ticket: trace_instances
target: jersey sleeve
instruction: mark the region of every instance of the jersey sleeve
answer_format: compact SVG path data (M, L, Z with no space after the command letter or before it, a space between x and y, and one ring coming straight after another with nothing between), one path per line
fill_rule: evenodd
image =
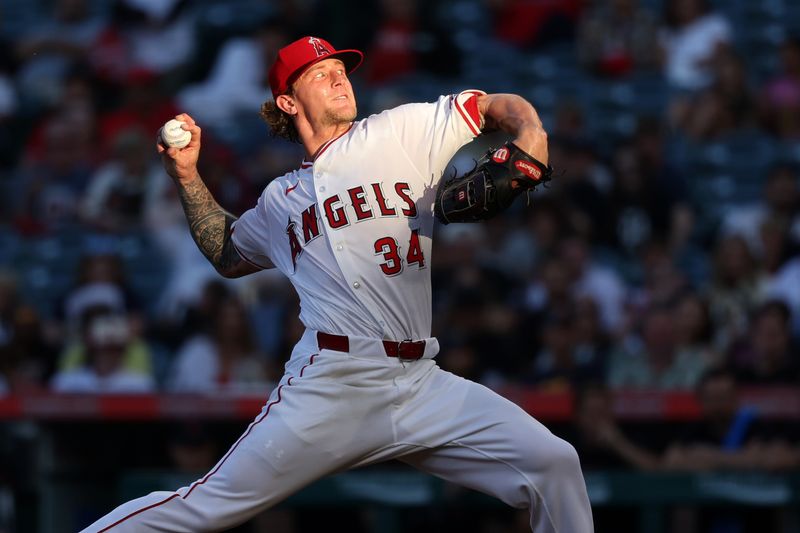
M435 103L406 104L388 112L393 131L403 149L420 172L426 179L432 176L434 184L438 182L445 168L455 153L464 145L480 134L483 126L483 118L479 113L477 98L485 92L478 90L467 90L460 93L441 97Z
M267 208L268 189L266 189L259 199L256 206L248 210L237 220L233 224L231 228L231 239L239 255L247 262L260 269L272 268L273 264L270 258L269 251L272 240L272 235L270 231Z

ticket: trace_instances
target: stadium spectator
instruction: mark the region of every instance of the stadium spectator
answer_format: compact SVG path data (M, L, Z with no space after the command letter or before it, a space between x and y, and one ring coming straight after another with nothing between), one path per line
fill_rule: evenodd
M601 381L605 378L605 374L612 342L609 334L603 329L600 317L600 308L591 297L584 296L576 298L574 304L574 321L572 333L575 343L575 360L591 362L597 372L597 380Z
M119 364L120 369L126 373L144 376L150 379L154 371L153 355L149 345L136 330L137 322L124 310L110 301L106 302L102 297L81 307L80 314L76 316L79 329L76 336L67 337L57 361L56 369L60 372L69 372L93 364L91 358L94 354L95 342L92 324L97 317L111 316L114 322L113 327L108 327L113 339L107 343L115 349L119 347L122 351ZM124 322L124 326L116 324ZM106 339L101 336L100 341Z
M102 88L100 97L105 103L116 102L118 91L122 89L128 78L129 73L133 68L133 60L131 56L130 45L125 38L124 29L128 24L125 11L121 9L122 2L115 0L111 4L109 17L97 35L86 58L89 67L95 79Z
M765 223L773 223L780 227L795 247L800 243L800 190L798 186L798 172L794 166L786 164L777 164L765 173L761 199L753 199L753 203L741 205L725 213L722 223L721 232L725 235L739 234L746 239L749 246L760 255L764 253L761 229Z
M483 382L485 377L492 381L492 376L484 376L484 372L486 365L479 356L475 348L475 344L466 339L458 338L448 338L443 340L443 349L437 357L438 363L442 368L465 378L479 382Z
M676 116L677 126L683 129L689 138L702 140L715 139L733 131L753 127L756 123L756 96L749 86L748 76L744 59L729 49L718 54L714 60L712 69L714 80L710 86L691 98L685 108L686 116Z
M602 265L593 258L588 242L576 234L563 240L559 247L559 256L562 261L575 297L588 296L596 302L600 309L601 322L604 330L613 334L622 326L624 305L627 297L627 289L622 280L616 272Z
M759 418L755 410L740 403L738 382L734 373L724 368L716 368L707 372L697 387L697 395L701 406L702 418L669 446L662 457L662 468L669 471L715 471L728 470L740 472L750 470L771 471L787 471L800 465L800 455L772 425ZM763 531L779 531L774 514L753 511L744 506L739 508L693 510L685 509L683 513L684 529L690 524L698 531L755 533Z
M494 34L498 39L521 48L526 48L545 45L553 42L566 41L574 35L576 26L582 7L581 1L573 0L484 0L485 4L489 7L494 21Z
M787 305L791 312L791 324L792 334L796 337L800 337L800 257L794 256L783 265L770 279L767 284L765 291L769 298L778 300L783 302Z
M663 27L660 36L666 80L674 88L680 90L695 91L708 87L713 81L712 65L719 53L729 47L733 37L730 23L724 15L712 9L708 0L667 0L664 5Z
M116 312L129 315L132 330L137 336L144 331L144 318L137 294L132 288L126 276L125 267L122 257L113 251L101 249L95 250L89 249L80 259L75 274L75 283L57 300L55 318L59 322L59 334L68 341L78 334L83 313L92 306L101 305L111 308Z
M800 382L800 358L792 340L791 332L790 311L784 302L771 300L766 302L757 309L751 321L748 334L733 345L730 350L729 361L738 372L740 382L751 385L774 385L778 384L795 385Z
M564 225L559 204L547 195L536 198L536 208L527 210L522 213L523 221L508 228L508 223L500 219L495 223L500 236L492 242L496 248L490 254L486 251L480 256L485 263L495 265L507 275L521 282L527 282L536 272L536 265L541 263L547 257L555 253L556 248L564 230Z
M65 122L76 127L76 132L81 131L92 143L96 143L97 125L97 90L91 75L85 68L77 67L65 73L59 92L58 99L42 110L41 116L32 117L34 120L30 127L30 131L25 138L22 157L26 164L42 161L46 156L46 152L48 148L45 144L47 131L53 123ZM94 151L92 155L96 159L103 159L108 154Z
M255 116L251 111L259 109L269 91L266 66L272 64L276 51L289 40L284 26L273 20L268 20L249 35L231 39L224 43L207 78L198 83L186 86L177 95L178 105L192 116L197 121L218 129L242 127L242 121ZM252 137L261 137L262 130L253 129ZM248 138L247 132L239 132L242 139ZM235 125L230 122L235 119L240 119Z
M589 134L585 106L579 101L565 95L564 99L559 99L555 105L552 130L549 134L550 144L550 159L558 162L558 152L561 148L563 143L574 142L585 142Z
M579 61L590 71L601 76L616 77L626 76L633 72L654 67L658 60L657 36L658 20L649 10L641 6L638 0L613 0L605 2L598 2L580 18L576 43Z
M693 241L696 231L696 208L691 201L691 193L687 179L686 170L676 163L670 150L670 139L663 121L651 115L647 115L639 117L632 140L639 169L653 183L652 187L646 185L646 189L655 189L664 195L665 201L671 205L669 232L666 236L669 248L679 256L679 260L686 264L693 278L700 278L703 274L699 267L692 263L692 252L702 253Z
M185 0L142 1L138 0L115 0L116 17L122 31L122 37L126 42L132 70L139 69L157 74L160 77L174 77L179 80L183 74L181 71L192 58L196 43L195 29L196 25L192 11L188 9L190 3Z
M80 216L88 227L102 232L121 233L139 230L144 227L144 212L147 198L155 193L160 181L164 179L163 170L155 161L152 155L150 136L137 129L127 129L119 132L112 146L112 157L103 164L93 175L83 196Z
M691 351L678 350L676 317L673 309L666 307L656 307L649 310L642 322L641 333L629 335L613 349L609 360L607 384L614 389L624 389L628 388L641 389L646 388L664 390L691 390L697 383L710 362L698 357Z
M710 311L715 331L714 347L722 353L726 352L730 344L746 332L748 327L748 318L753 310L765 299L767 286L759 265L743 237L733 235L720 237L713 252L713 274L709 294Z
M55 370L56 348L46 339L41 318L35 309L28 305L22 304L15 308L9 324L3 324L2 334L5 338L0 342L0 383L5 383L9 392L21 395L42 392ZM4 289L0 288L0 299L4 298L1 293Z
M575 422L567 431L565 437L577 450L584 470L594 470L632 468L647 471L657 470L660 466L660 458L657 452L648 448L639 442L640 438L634 438L622 430L613 411L614 405L613 391L600 382L588 382L576 389L575 400Z
M366 60L362 72L357 72L356 76L364 79L370 87L385 89L395 83L405 83L418 84L413 76L425 73L441 78L453 77L460 72L461 60L458 49L454 47L452 33L447 25L451 21L447 19L442 29L437 11L419 0L378 0L372 8L377 12L369 14L370 8L359 4L358 11L366 11L362 16L372 16L373 25L368 32L369 42L366 46Z
M607 222L601 226L604 230L603 241L615 249L625 253L629 257L635 256L644 244L654 239L665 241L680 240L672 238L674 223L678 216L677 211L685 205L680 195L680 189L675 190L671 182L667 183L652 174L646 174L634 144L620 144L615 150L613 164L614 183L608 198L608 206L609 210Z
M99 138L101 142L100 147L106 153L111 153L111 142L118 137L118 133L131 129L138 129L154 136L165 122L175 117L179 111L173 99L165 94L161 87L162 79L154 72L141 68L133 68L127 74L127 78L121 88L117 104L98 118Z
M635 263L636 271L631 277L640 282L631 290L630 297L626 299L625 312L625 319L620 336L629 334L641 327L641 320L653 308L669 308L689 287L688 280L682 271L678 269L675 257L665 242L654 240L650 240L642 246Z
M557 139L550 151L552 159L562 172L550 192L563 206L568 222L575 232L594 242L600 238L599 232L607 216L607 194L612 178L606 166L601 160L594 144L585 137L575 136L566 136Z
M535 337L538 333L535 328L544 322L544 318L549 314L556 315L565 315L572 311L574 303L574 285L567 270L565 261L557 256L548 256L538 266L536 274L526 287L523 303L523 308L528 315L525 322L531 325L531 336Z
M165 173L161 179L156 181L147 198L144 210L144 219L148 236L154 244L160 259L164 263L167 274L166 282L154 305L154 318L169 323L179 321L188 308L197 303L206 283L213 279L219 279L217 273L198 249L191 236L175 186Z
M190 337L177 352L167 384L169 390L176 392L208 392L219 391L237 393L263 393L270 389L271 384L267 381L263 355L256 352L250 320L247 310L237 297L227 298L216 310L209 332Z
M605 361L593 350L578 350L578 339L575 332L577 320L575 314L565 315L551 315L546 317L542 329L542 347L532 363L524 380L535 385L541 389L552 391L568 391L589 381L596 381L603 378Z
M28 104L37 105L45 105L52 104L59 100L62 83L71 67L85 60L103 27L104 21L93 15L88 2L84 0L58 0L52 3L52 17L45 17L27 29L18 41L16 50L20 64L17 80L21 94Z
M697 393L703 418L667 448L663 458L663 468L671 470L717 470L724 469L735 470L754 469L783 470L799 466L797 453L780 434L776 434L766 421L759 420L755 410L739 403L739 382L733 372L725 368L714 368L705 373L697 386Z
M415 72L419 67L419 63L417 35L419 30L419 19L417 13L418 6L416 0L381 0L380 5L380 16L372 43L367 51L367 55L370 59L365 67L366 79L371 84L378 85L396 80Z
M21 304L19 290L19 283L16 275L12 271L0 270L0 344L5 345L13 339L12 326L14 314Z
M574 392L575 414L573 421L560 435L573 445L578 453L583 471L613 471L629 469L651 471L658 469L660 458L657 452L644 444L642 435L621 427L614 412L614 400L612 391L601 383L588 381ZM617 533L633 533L638 531L635 514L624 507L598 507L593 510L593 516L595 531L613 531Z
M0 35L0 168L7 168L15 164L18 158L21 141L15 127L21 123L18 119L20 104L20 96L14 83L14 76L16 69L16 61L14 57L12 43L5 37ZM0 207L4 207L1 202Z
M631 142L635 152L638 164L645 175L659 182L660 186L665 189L667 183L671 189L670 194L681 201L688 202L687 179L685 175L686 170L679 167L673 159L668 142L672 140L668 134L665 124L658 117L651 115L642 115L637 121ZM627 144L623 140L622 145Z
M180 421L173 426L167 438L167 448L172 467L181 473L192 474L202 473L212 469L218 458L217 443L208 424L198 421Z
M499 376L503 376L507 379L516 376L526 358L535 352L523 341L518 333L519 328L530 330L519 315L508 304L512 286L512 280L490 266L483 267L458 260L457 254L473 255L477 249L473 247L478 240L447 248L454 253L447 259L454 262L448 274L440 273L443 277L450 278L439 286L447 299L444 313L438 326L452 338L470 338L481 359L491 358L493 368Z
M220 142L208 135L204 138L203 151L198 163L198 170L203 177L204 182L223 208L233 213L242 213L256 202L261 191L254 190L243 170L238 163L236 155L230 147L224 143Z
M678 358L683 358L704 361L707 368L718 366L723 363L722 355L714 351L712 346L713 336L713 326L707 300L696 292L687 291L676 300L673 306L675 317L675 334L678 353Z
M230 298L232 294L229 286L220 280L211 280L203 285L197 300L186 307L181 314L162 318L154 322L152 330L154 337L163 345L173 352L190 337L209 331L213 323L215 311L226 299Z
M156 383L151 373L129 367L129 361L146 358L133 356L134 351L146 349L132 337L128 321L124 315L116 314L108 307L96 306L84 312L83 334L80 347L73 347L73 353L64 354L64 359L76 359L79 364L68 364L68 360L62 363L62 369L55 374L51 382L52 389L57 392L110 393L149 393L155 391Z
M17 231L26 234L35 234L59 229L76 222L79 203L96 165L93 155L93 136L92 123L80 117L62 117L48 123L43 135L42 159L27 161L19 167L16 178L18 204L12 207L16 213L15 224Z
M770 218L759 224L759 239L758 248L761 265L767 279L767 292L769 292L769 287L774 281L783 266L790 258L796 252L797 248L785 226L778 219Z
M800 40L796 37L788 37L782 44L779 51L780 71L776 76L766 81L761 89L759 103L761 123L765 131L781 139L794 140L800 138Z
M674 92L669 111L670 122L674 125L681 123L681 119L687 115L687 109L694 94L710 86L714 82L713 63L720 53L731 46L733 35L730 23L722 13L712 10L708 0L667 0L664 4L663 26L659 37L664 71L667 82Z
M38 391L44 386L54 370L55 362L55 350L43 332L41 320L36 310L22 300L16 276L10 272L0 271L0 394L12 393L23 394Z

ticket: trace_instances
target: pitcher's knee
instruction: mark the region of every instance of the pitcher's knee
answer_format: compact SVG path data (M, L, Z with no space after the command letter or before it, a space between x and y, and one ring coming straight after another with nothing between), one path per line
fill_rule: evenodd
M581 472L580 460L576 450L570 443L555 436L549 444L549 451L548 456L549 468L554 475L565 474L570 475Z
M539 483L558 484L575 479L582 479L580 460L574 447L568 442L551 434L548 439L538 441L535 448L529 448L526 454L525 468L531 477L537 479Z

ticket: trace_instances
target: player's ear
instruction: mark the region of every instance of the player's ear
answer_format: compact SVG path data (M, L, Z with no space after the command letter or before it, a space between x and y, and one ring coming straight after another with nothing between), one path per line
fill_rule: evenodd
M294 99L290 95L284 94L278 96L275 101L277 107L286 113L292 116L296 115L298 111L297 110Z

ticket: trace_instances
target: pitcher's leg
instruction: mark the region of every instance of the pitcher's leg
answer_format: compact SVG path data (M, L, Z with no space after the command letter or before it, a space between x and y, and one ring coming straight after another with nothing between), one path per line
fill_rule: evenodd
M137 532L180 532L193 533L207 531L219 531L241 523L263 510L277 503L305 485L326 474L335 466L322 457L315 457L313 451L284 424L277 411L281 407L279 394L278 402L271 402L211 471L191 485L172 492L156 492L123 504L85 530L92 533L109 532L118 533ZM283 390L281 395L291 391Z
M448 416L434 421L428 419L428 427L435 427L437 433L450 434L441 445L401 458L407 463L450 481L494 496L514 507L530 509L532 530L536 533L591 533L593 529L590 505L577 453L571 445L558 437L516 405L481 385L441 372L433 384L437 390L446 391L460 400L459 412L448 411ZM424 439L421 444L429 445L437 436L420 431Z
M339 427L326 421L323 415L332 407L336 410L337 396L323 385L308 381L310 370L304 379L301 372L295 377L284 378L261 413L211 471L193 484L173 492L157 492L124 504L83 531L92 533L109 532L113 533L186 532L220 531L241 523L321 477L346 466L362 452L355 446L333 452L324 446L336 438Z

